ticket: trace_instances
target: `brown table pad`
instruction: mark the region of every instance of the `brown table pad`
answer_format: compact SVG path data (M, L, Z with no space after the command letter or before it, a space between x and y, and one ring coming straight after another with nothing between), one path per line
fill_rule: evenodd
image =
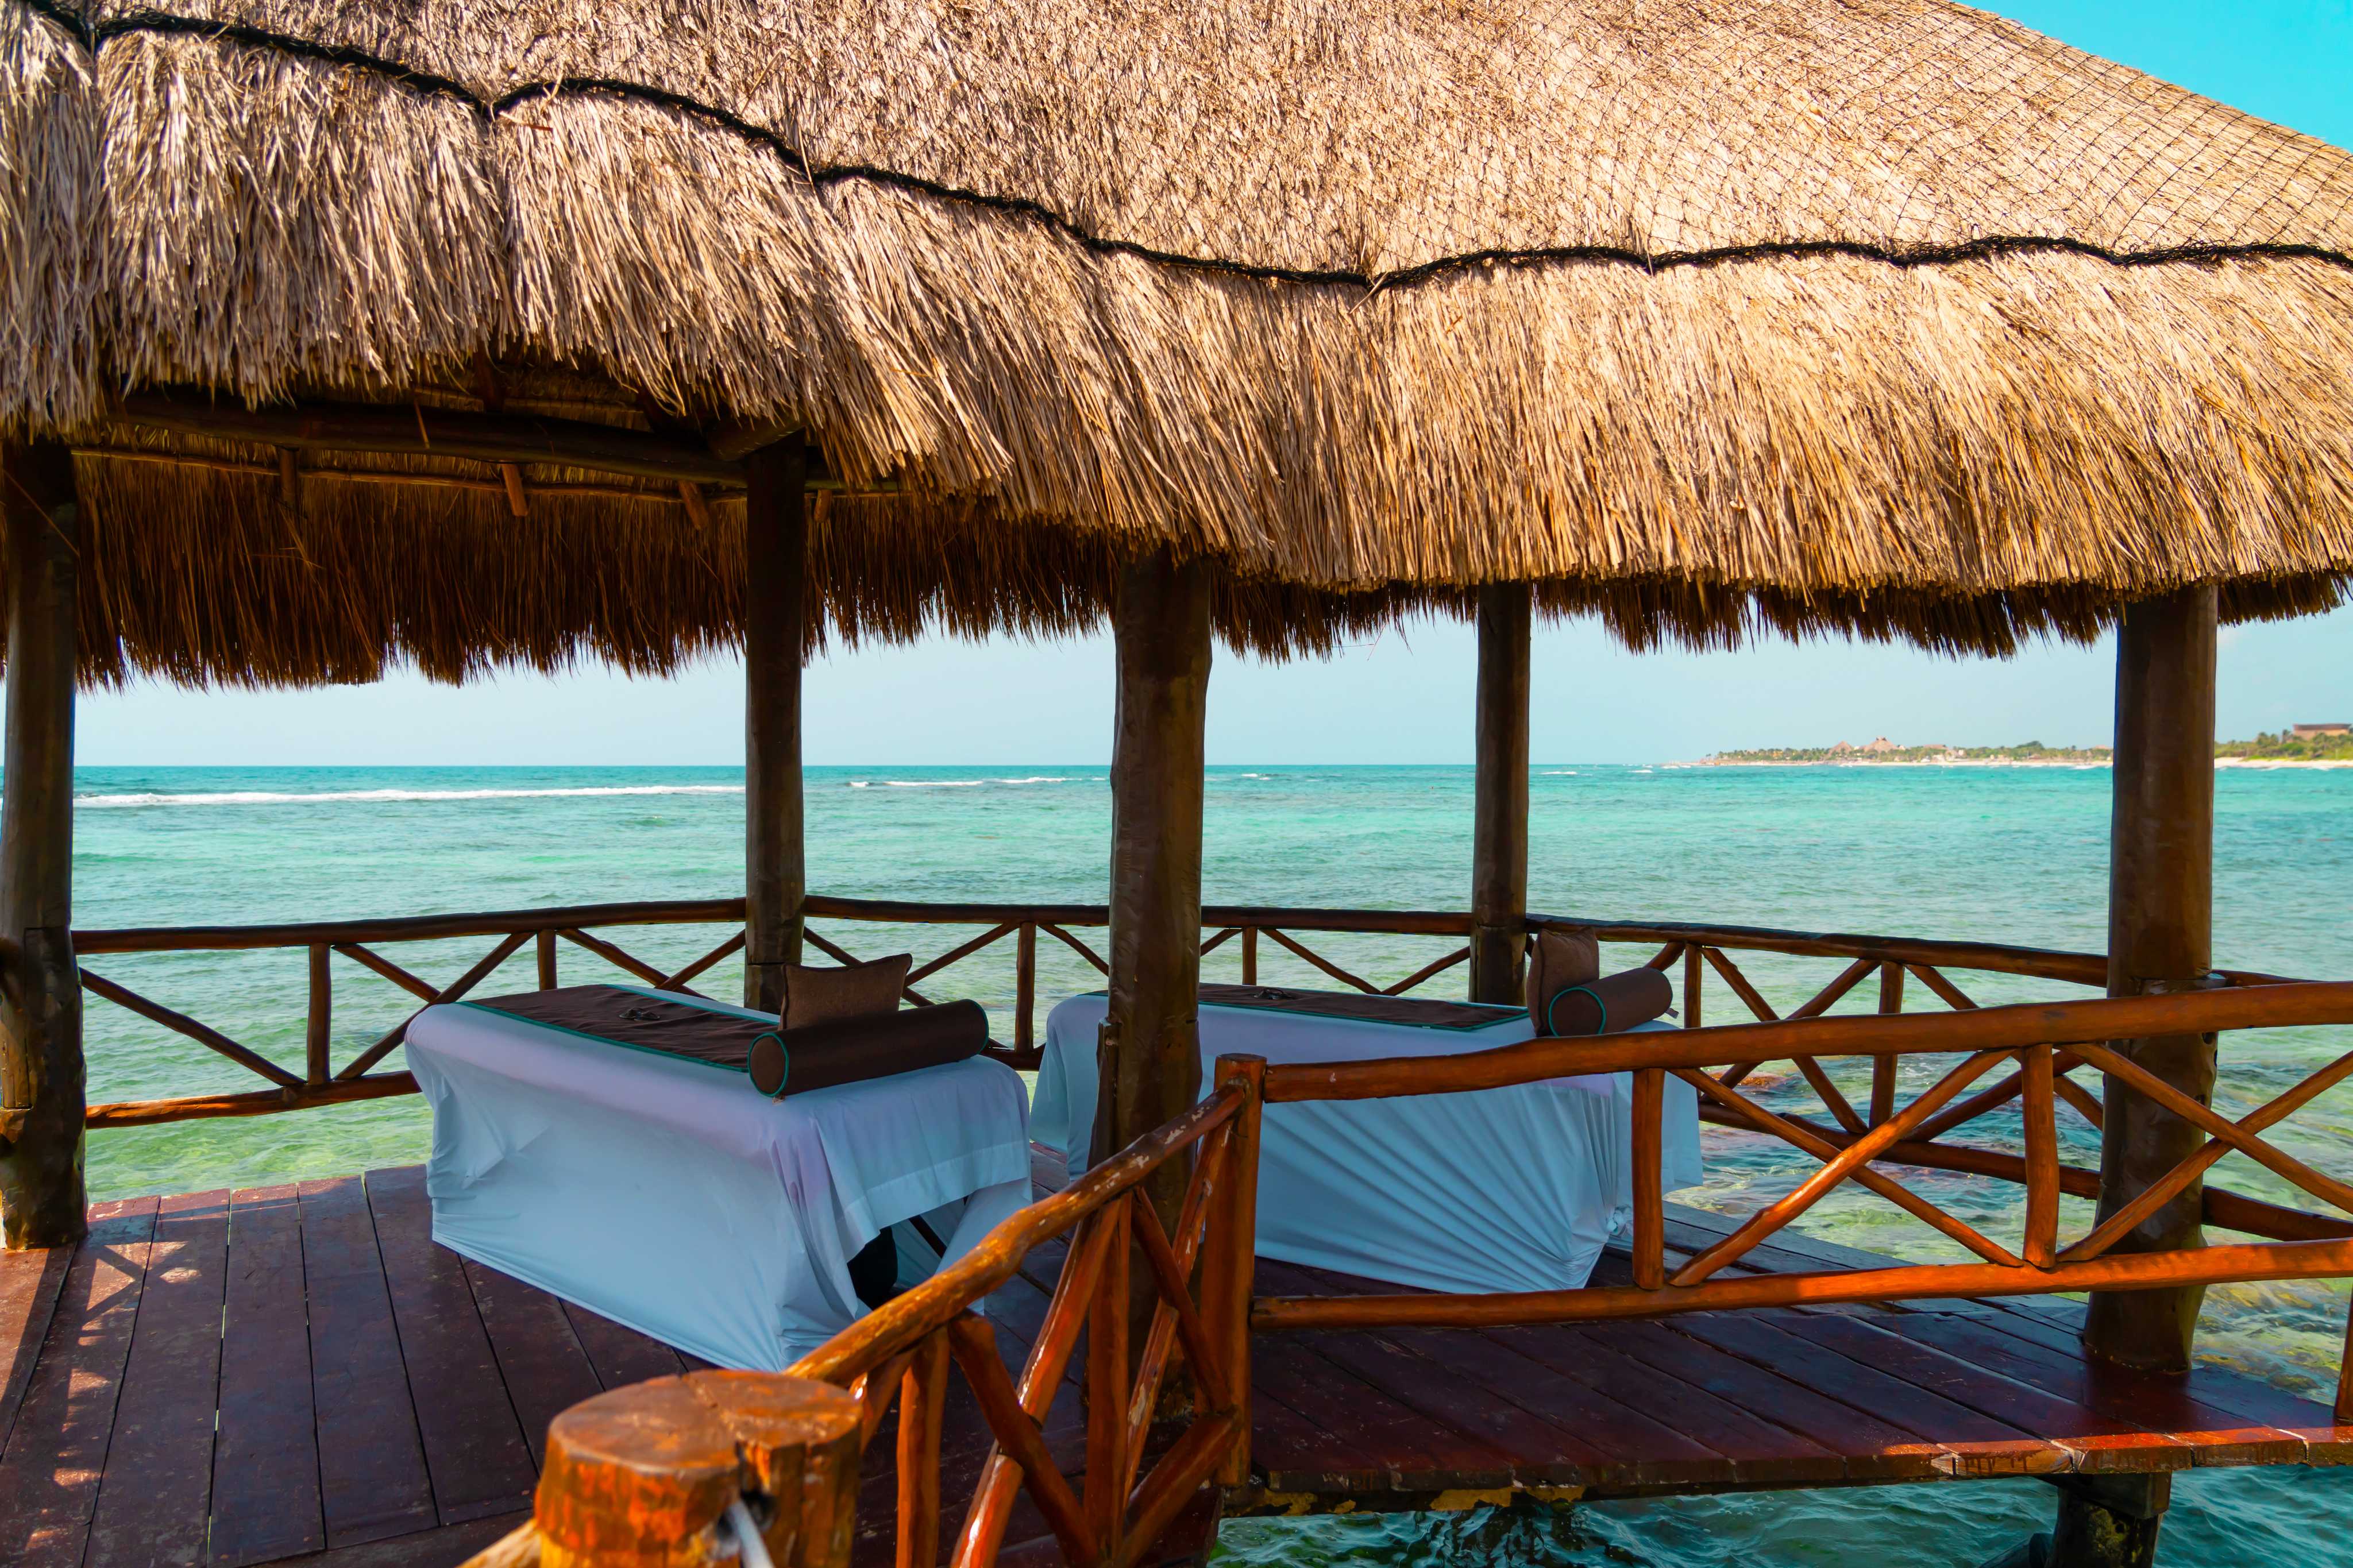
M1203 984L1198 992L1202 1005L1314 1015L1377 1024L1451 1030L1472 1030L1489 1027L1527 1016L1524 1007L1348 992L1326 992L1261 985Z
M760 1037L778 1033L776 1021L744 1017L703 1005L690 998L660 999L610 984L584 984L470 1001L466 1005L500 1012L612 1044L696 1060L716 1068L745 1071L752 1043Z
M667 999L612 985L565 987L459 1004L499 1012L600 1042L681 1058L721 1069L746 1073L755 1089L773 1098L904 1073L962 1060L979 1053L988 1043L986 1011L970 1000L830 1020L786 1031L765 1017L746 1018L683 998Z

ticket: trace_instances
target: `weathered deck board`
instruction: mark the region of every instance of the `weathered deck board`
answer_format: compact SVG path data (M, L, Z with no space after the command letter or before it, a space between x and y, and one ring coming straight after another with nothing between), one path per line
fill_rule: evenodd
M309 1568L444 1568L501 1534L526 1509L549 1417L601 1388L692 1364L644 1336L432 1246L421 1171L407 1169L283 1189L100 1205L91 1241L73 1255L0 1257L0 1561L69 1564L285 1562ZM1413 1506L1447 1492L1577 1486L1592 1496L2353 1458L2353 1435L2318 1405L2219 1367L2165 1381L2088 1367L2075 1343L2076 1304L1937 1301L1895 1311L1853 1307L1704 1315L1644 1322L1476 1331L1409 1330L1258 1337L1252 1428L1269 1509ZM990 1447L986 1428L959 1377L952 1380L943 1426L944 1555ZM1040 1329L1063 1249L1040 1248L990 1307L1000 1350L1018 1363ZM894 1417L867 1452L855 1559L875 1568L892 1557ZM1736 1268L1743 1272L1855 1267L1872 1257L1785 1231ZM1075 1367L1044 1422L1049 1446L1075 1479L1085 1454ZM1267 1262L1259 1286L1284 1293L1371 1290L1374 1283ZM1008 1529L1008 1564L1050 1568L1053 1544L1025 1499ZM1668 1232L1671 1253L1686 1256L1731 1230L1732 1219L1678 1209ZM1596 1278L1626 1278L1624 1254L1611 1253Z
M0 1345L6 1346L6 1361L0 1364L0 1452L5 1450L72 1259L72 1254L62 1248L34 1252L0 1252Z
M298 1192L290 1185L237 1191L231 1201L226 1309L220 1351L218 1430L215 1442L210 1559L218 1568L234 1568L323 1548L325 1542Z
M158 1199L147 1197L93 1206L89 1235L74 1255L64 1279L5 1452L0 1454L0 1560L26 1568L81 1563L119 1402L123 1371L129 1359Z
M601 1391L602 1385L560 1300L468 1259L463 1266L512 1405L524 1431L534 1468L543 1465L546 1425L560 1411Z
M527 1507L537 1473L467 1279L461 1258L432 1243L422 1169L414 1167L369 1173L366 1186L439 1522L448 1525Z
M89 1563L135 1563L166 1568L192 1568L206 1562L227 1265L230 1193L219 1192L162 1199L150 1245L147 1273L86 1552Z
M360 1177L301 1184L299 1199L311 1319L313 1391L319 1431L332 1437L319 1447L326 1546L340 1547L407 1534L436 1523L437 1514L372 1213Z

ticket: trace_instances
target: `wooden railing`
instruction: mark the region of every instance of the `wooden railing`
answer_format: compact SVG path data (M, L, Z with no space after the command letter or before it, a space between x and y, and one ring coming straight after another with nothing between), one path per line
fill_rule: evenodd
M973 1495L955 1524L954 1568L982 1568L996 1561L1018 1495L1028 1492L1071 1568L1134 1568L1203 1489L1247 1480L1250 1308L1262 1063L1227 1061L1210 1094L1188 1113L1142 1138L1069 1185L1000 1223L967 1255L859 1321L770 1383L770 1404L813 1381L846 1390L856 1404L855 1452L872 1444L896 1405L896 1562L900 1568L935 1568L942 1541L941 1426L952 1373L962 1375L995 1442ZM1045 1248L1068 1243L1045 1315L1018 1374L1004 1363L986 1301ZM602 1506L585 1509L565 1492L579 1477L551 1466L539 1489L534 1521L472 1561L472 1568L526 1568L542 1561L542 1531L561 1531L588 1511L610 1532L612 1485L603 1477L579 1482ZM629 1510L641 1537L604 1542L612 1561L686 1561L660 1551L712 1523L721 1504L704 1496L693 1519L681 1507ZM679 1418L649 1407L624 1468L661 1481L676 1458L662 1429ZM1085 1411L1077 1482L1065 1474L1047 1422L1058 1398L1076 1393ZM1187 1172L1174 1223L1165 1225L1145 1184L1171 1163ZM1131 1273L1139 1264L1152 1311L1139 1342L1131 1337ZM835 1474L830 1517L854 1499L854 1484ZM795 1563L839 1563L847 1552L793 1552ZM1084 1364L1074 1378L1070 1366L1084 1334Z
M949 1530L956 1568L983 1568L996 1558L1018 1493L1027 1491L1066 1559L1085 1568L1131 1568L1203 1488L1248 1484L1250 1334L1309 1330L1487 1326L1663 1316L1692 1311L2353 1276L2353 1190L2281 1149L2265 1134L2353 1073L2349 1052L2235 1121L2178 1093L2108 1044L2164 1035L2353 1023L2353 986L2231 972L2182 994L1979 1006L1949 975L1954 969L2092 986L2106 979L2098 956L1962 943L1700 926L1553 921L1579 926L1608 941L1659 944L1648 962L1682 972L1683 1030L1530 1042L1474 1054L1305 1066L1221 1058L1213 1091L1195 1109L998 1226L970 1256L859 1321L790 1371L850 1394L860 1447L878 1439L896 1405L896 1552L902 1568L934 1563ZM1624 1071L1633 1076L1631 1285L1491 1294L1251 1297L1259 1125L1264 1104L1467 1092L1571 1075ZM1660 1159L1669 1078L1690 1084L1707 1120L1790 1145L1817 1163L1806 1180L1702 1252L1670 1258ZM2205 1131L2209 1142L2133 1204L2075 1236L2062 1235L2061 1194L2094 1195L2098 1175L2059 1160L2061 1107L2097 1127L2103 1101L2069 1075L2087 1067L2131 1087ZM1972 1260L1794 1273L1737 1270L1740 1261L1848 1183L1869 1188L1938 1230ZM1384 987L1345 970L1293 933L1347 931L1460 937L1468 921L1443 914L1210 909L1204 951L1240 940L1249 978L1260 939L1357 990L1404 992L1462 961L1455 951ZM1038 932L1102 965L1076 931L1102 922L1098 909L810 900L813 918L982 926L910 980L1011 939L1033 984ZM2263 1239L2168 1252L2117 1251L2126 1233L2234 1152L2339 1215L2309 1213L2209 1186L2202 1194L2210 1221ZM1943 1168L2000 1177L2025 1189L2017 1237L1997 1237L1907 1188L1889 1166ZM958 1522L940 1492L941 1411L961 1374L996 1444ZM1059 1245L1066 1247L1024 1365L1008 1369L980 1303ZM1841 960L1837 974L1781 1016L1733 953ZM1946 1135L2015 1103L2023 1153L1945 1142ZM1765 1068L1784 1062L1823 1107L1820 1119L1762 1104ZM1166 1224L1147 1179L1172 1164L1187 1173L1181 1200ZM1715 983L1732 992L1754 1021L1704 1023ZM607 910L534 916L557 933L617 921ZM1877 984L1875 1013L1830 1015L1867 982ZM466 933L512 940L512 917L478 917ZM1905 1063L1945 1068L1905 1100ZM1868 1068L1868 1089L1851 1098L1833 1069ZM2339 1373L2338 1416L2353 1421L2353 1389ZM1934 998L1940 1011L1905 1014L1907 993ZM1083 1424L1054 1407L1078 1394Z
M256 1090L108 1103L90 1108L91 1128L260 1114L415 1091L407 1073L375 1070L404 1039L408 1017L380 1032L339 1065L333 1058L340 985L353 978L396 988L417 1007L463 998L530 945L540 987L559 984L560 955L568 950L597 961L589 977L612 976L681 991L742 950L742 899L605 904L528 910L318 922L81 931L74 936L87 992L202 1046L268 1084ZM1849 960L1840 978L1789 1016L1818 1015L1876 971L1883 1011L1904 1005L1905 973L1949 1006L1971 1005L1942 971L1952 968L2096 986L2105 981L2105 961L2098 955L1995 945L1696 925L1577 921L1537 916L1529 924L1575 926L1609 942L1663 945L1653 964L1683 961L1684 1023L1699 1022L1707 976L1714 973L1760 1018L1775 1015L1731 956L1736 952ZM1470 917L1461 912L1207 907L1201 952L1238 957L1240 981L1258 984L1265 957L1368 994L1400 994L1418 990L1466 963ZM926 1003L923 984L974 956L1013 949L1011 1028L993 1053L1024 1070L1037 1068L1040 937L1102 976L1108 964L1082 933L1107 923L1103 906L855 900L818 896L806 900L808 946L839 963L858 956L841 925L981 927L981 931L911 969L907 1001ZM110 974L114 956L237 952L299 949L307 954L303 1058L299 1068L279 1060ZM1436 956L1386 984L1357 973L1307 940L1324 935L1448 938ZM688 962L652 963L616 940L619 931L701 926L732 928ZM387 947L489 939L480 955L440 983L386 955ZM1854 1108L1828 1101L1841 1129L1853 1132ZM2067 1079L2058 1090L2083 1110L2090 1097ZM2224 972L2236 984L2274 977ZM1886 1099L1874 1084L1873 1107Z
M1806 1016L1672 1032L1535 1041L1475 1055L1269 1068L1264 1080L1267 1103L1384 1098L1493 1089L1574 1074L1630 1071L1634 1077L1632 1285L1500 1294L1264 1298L1253 1302L1252 1325L1261 1331L1388 1327L1469 1327L1642 1317L1739 1308L2077 1291L2353 1276L2353 1223L2210 1191L2207 1213L2219 1223L2272 1239L2181 1250L2117 1253L2116 1243L2230 1152L2243 1154L2304 1194L2353 1216L2353 1188L2278 1148L2263 1134L2353 1073L2350 1051L2233 1122L2112 1050L2106 1041L2276 1026L2353 1024L2353 983L2281 982L2135 997L1971 1008L1922 1016ZM1712 1247L1667 1271L1661 1176L1664 1083L1670 1076L1690 1084L1720 1121L1779 1139L1821 1163L1820 1170ZM2057 1087L2071 1065L2091 1065L2202 1130L2209 1142L2132 1202L2070 1242L2060 1236L2060 1195L2071 1186L2057 1156ZM1978 1262L1722 1278L1724 1271L1849 1180L1867 1186L1968 1249ZM2018 1246L2009 1247L1906 1188L1873 1163L1936 1164L1934 1135L2015 1098L2021 1100L2025 1153L1983 1173L2022 1182L2027 1198ZM1867 1123L1849 1104L1836 1129L1773 1113L1736 1087L1760 1062L1794 1060L1835 1115L1842 1102L1822 1063L1866 1059L1889 1094ZM1900 1109L1893 1103L1893 1065L1907 1058L1954 1054L1962 1058ZM2010 1076L1965 1100L1969 1087L2005 1066ZM2353 1416L2353 1389L2339 1373L2338 1414ZM1841 981L1860 984L1860 957Z
M951 1365L965 1378L997 1443L962 1520L952 1561L956 1568L977 1568L995 1560L1017 1492L1027 1490L1072 1568L1126 1568L1151 1548L1203 1487L1244 1481L1249 1410L1249 1303L1254 1241L1261 1067L1223 1063L1214 1090L1195 1109L997 1227L966 1258L868 1315L789 1371L849 1388L860 1403L863 1434L870 1441L897 1400L898 1564L926 1568L938 1561L942 1510L939 1472L940 1415ZM1017 1382L999 1359L997 1335L973 1309L1044 1244L1065 1237L1070 1242L1045 1316ZM1050 1449L1045 1422L1084 1331L1082 1480L1074 1488ZM1174 1226L1165 1226L1143 1184L1166 1163L1191 1162ZM1139 1348L1131 1339L1131 1268L1140 1260L1154 1309ZM1173 1398L1172 1371L1186 1369L1186 1394Z

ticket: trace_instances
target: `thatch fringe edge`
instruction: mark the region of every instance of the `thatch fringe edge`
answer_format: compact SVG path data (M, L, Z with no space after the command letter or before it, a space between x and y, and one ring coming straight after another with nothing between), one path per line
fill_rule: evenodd
M1087 250L1169 266L1273 281L1373 289L1398 288L1458 270L1496 266L1614 265L1654 272L1775 258L1849 258L1904 268L1947 266L2010 255L2066 254L2130 268L2259 258L2312 259L2353 270L2353 255L2329 247L2293 242L2217 243L2126 250L2058 236L1994 235L1953 244L1901 247L1842 239L1773 240L1661 254L1599 245L1490 248L1435 258L1383 272L1287 268L1174 251L1095 232L1036 200L973 190L875 164L816 164L782 133L689 96L643 83L608 78L566 78L525 83L491 99L457 79L350 46L329 44L252 26L146 10L96 25L54 0L18 0L21 5L69 34L93 57L109 39L131 36L198 37L375 74L420 94L464 101L488 122L523 104L561 98L615 98L693 115L770 152L819 189L856 181L1033 219Z

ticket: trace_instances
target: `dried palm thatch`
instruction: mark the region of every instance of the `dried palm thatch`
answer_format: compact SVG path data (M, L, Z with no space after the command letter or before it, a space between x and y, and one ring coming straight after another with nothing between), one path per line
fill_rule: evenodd
M490 663L598 657L652 671L736 637L741 505L578 469L306 454L126 426L125 390L168 385L253 404L320 397L465 407L486 366L508 405L649 427L805 426L853 493L819 500L812 561L834 634L1082 626L1102 613L1120 560L1162 544L1217 560L1226 636L1264 651L1312 648L1406 611L1458 608L1481 583L1530 580L1548 610L1599 613L1634 643L1828 628L1999 653L2031 633L2088 636L2132 597L2217 581L2234 616L2294 614L2337 603L2353 558L2353 156L1943 0L1266 0L1208 8L1124 0L179 0L174 8L0 0L0 428L75 441L97 541L86 621L93 679L355 679L400 657L454 679Z

